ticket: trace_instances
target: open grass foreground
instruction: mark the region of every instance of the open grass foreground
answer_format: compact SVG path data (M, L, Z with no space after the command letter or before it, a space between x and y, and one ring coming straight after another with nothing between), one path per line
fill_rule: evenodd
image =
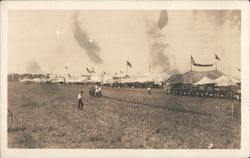
M102 88L103 97L91 97L88 93L89 87L65 86L30 84L27 85L19 83L10 82L8 85L8 107L12 112L14 119L12 127L8 131L8 148L81 148L122 149L126 148L135 149L143 148L148 149L206 149L212 142L213 148L226 149L240 148L241 118L240 112L241 106L239 102L225 99L193 97L189 96L167 95L163 95L161 89L152 89L152 95L147 96L145 89L132 89ZM80 90L84 90L84 111L77 111L77 96ZM232 102L234 105L234 113L232 117Z

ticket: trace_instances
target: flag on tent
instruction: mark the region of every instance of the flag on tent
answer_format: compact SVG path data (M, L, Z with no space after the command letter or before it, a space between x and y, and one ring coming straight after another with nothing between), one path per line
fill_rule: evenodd
M215 54L215 58L216 60L220 60L220 58L216 55L218 54Z
M194 65L195 62L193 57L192 56L191 54L191 63L193 63Z
M192 56L191 54L191 62L194 66L207 67L213 66L213 64L201 64L195 63L195 61L193 57Z
M203 64L193 63L194 66L206 67L210 67L214 65L212 64Z
M67 65L65 68L66 69L68 69Z
M236 69L241 72L241 69L239 68Z
M132 65L128 60L127 63L127 67L128 65L131 69Z
M86 69L88 73L90 73L92 72L87 68Z

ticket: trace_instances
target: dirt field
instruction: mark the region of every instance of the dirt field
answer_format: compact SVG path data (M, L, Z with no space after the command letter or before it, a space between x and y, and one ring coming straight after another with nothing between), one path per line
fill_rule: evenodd
M14 121L12 126L8 131L8 146L11 148L111 148L154 148L161 149L165 148L170 149L179 148L184 149L204 149L212 142L215 148L240 148L240 103L234 100L234 117L231 113L232 105L232 100L169 95L163 95L161 89L152 89L152 96L147 96L145 89L126 89L104 88L102 92L104 96L103 98L92 97L88 95L88 87L79 87L31 84L27 85L19 83L9 83L8 92L9 101L8 107L12 112L14 116ZM84 111L78 111L76 103L77 97L80 90L84 90Z

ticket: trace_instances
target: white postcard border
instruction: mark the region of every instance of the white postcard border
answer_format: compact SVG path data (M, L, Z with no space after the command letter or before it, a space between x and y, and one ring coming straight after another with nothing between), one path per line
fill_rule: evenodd
M75 1L71 2L67 1L20 1L7 1L5 2L1 2L1 158L10 157L12 158L21 157L25 158L30 157L62 157L60 158L69 157L244 157L249 156L249 76L249 3L246 1L182 1ZM117 9L121 10L126 9L142 10L147 9L154 10L158 9L181 10L191 10L195 9L206 10L239 9L242 11L241 18L241 64L242 94L241 125L241 149L228 150L220 149L207 150L193 149L163 149L159 150L155 149L79 149L7 149L7 120L6 122L7 115L7 28L8 30L7 21L7 11L10 9L57 9L61 10L82 9Z

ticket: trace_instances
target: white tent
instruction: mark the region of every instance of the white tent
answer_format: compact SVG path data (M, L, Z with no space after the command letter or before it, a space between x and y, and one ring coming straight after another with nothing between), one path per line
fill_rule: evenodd
M226 76L224 75L220 77L215 80L216 81L216 85L219 86L223 86L238 85L236 84L241 82L240 81L230 76Z
M95 74L91 76L89 82L95 83L98 82L102 82L102 76L97 74Z
M19 81L21 82L32 82L32 79L25 78L21 80Z
M151 72L143 74L142 75L138 77L137 81L141 83L150 82L161 82L166 80L171 76L167 73L154 73Z
M30 81L37 83L41 83L41 79L39 78L35 78Z
M129 78L125 78L127 79L121 79L121 83L132 83L137 82L137 79Z
M72 80L73 82L71 83L84 83L88 82L88 77L84 76L81 76L80 78Z
M28 82L41 83L42 80L39 78L27 79L29 78L25 78L19 81L22 82Z
M214 80L204 76L201 80L193 84L196 85L203 85L210 84L214 84L217 82Z
M65 81L63 77L57 77L53 79L52 78L52 83L60 83Z
M103 80L102 78L103 82L104 83L112 83L113 79L113 77L109 75L103 75Z

